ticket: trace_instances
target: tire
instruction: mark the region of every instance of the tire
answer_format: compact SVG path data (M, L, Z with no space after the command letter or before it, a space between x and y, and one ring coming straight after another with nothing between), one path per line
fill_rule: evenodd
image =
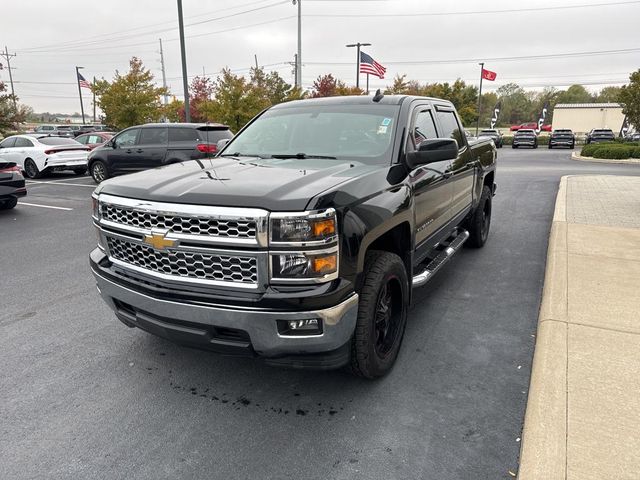
M549 144L548 147L548 149L552 149L553 148L551 144Z
M25 176L30 179L36 179L40 177L42 173L40 172L35 163L31 158L27 158L24 163L23 167L24 167Z
M12 198L1 202L0 203L0 210L7 210L15 208L18 202L17 198Z
M465 244L473 248L480 248L484 246L488 237L490 227L492 207L492 199L491 190L486 184L483 188L481 197L479 202L471 217L465 222L465 226L470 235Z
M517 146L512 144L512 149L514 149L519 148Z
M97 160L92 162L90 166L90 173L95 183L98 184L107 179L111 177L106 166L101 160Z
M570 148L573 150L575 147L575 143L572 143Z
M370 379L382 377L391 370L397 358L406 326L410 284L405 266L398 255L388 252L375 250L367 253L365 261L364 280L359 297L359 303L356 327L351 342L351 355L349 369L354 375Z
M74 174L79 175L85 175L87 171L87 168L75 168L77 169L73 169Z
M536 144L534 144L533 149L537 149L538 147L538 145Z

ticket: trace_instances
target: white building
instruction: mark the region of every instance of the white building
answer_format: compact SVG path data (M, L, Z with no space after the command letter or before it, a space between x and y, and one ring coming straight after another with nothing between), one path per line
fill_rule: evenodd
M622 105L618 103L577 103L575 104L559 104L555 105L553 115L553 129L570 129L576 133L585 133L594 128L604 128L611 129L617 135L620 131L625 118L622 112Z

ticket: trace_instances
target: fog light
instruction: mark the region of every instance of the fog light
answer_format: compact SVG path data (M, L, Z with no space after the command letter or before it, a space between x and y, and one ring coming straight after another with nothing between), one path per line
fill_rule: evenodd
M303 319L301 320L278 320L277 323L279 334L291 336L304 335L322 335L322 322L318 319Z

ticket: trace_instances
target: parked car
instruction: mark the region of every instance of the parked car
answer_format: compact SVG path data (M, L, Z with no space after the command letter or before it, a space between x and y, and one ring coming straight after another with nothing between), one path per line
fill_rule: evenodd
M447 100L409 96L384 96L378 92L374 97L355 96L300 100L276 105L257 115L212 161L192 161L113 179L100 185L93 194L93 218L100 244L90 255L90 265L103 298L123 323L183 344L225 353L261 357L271 364L329 369L348 365L353 374L374 379L390 371L400 350L411 300L425 293L411 289L426 284L463 244L479 248L489 239L497 149L488 137L469 144L453 104Z
M537 135L535 130L529 129L520 129L515 133L512 144L512 149L518 148L522 146L526 146L531 147L535 149L538 145L538 140Z
M56 135L56 136L72 138L75 137L75 132L73 126L69 125L58 125L56 131L51 135Z
M0 158L0 210L12 209L16 206L19 198L27 195L25 181L20 168L15 162L7 162Z
M552 132L549 138L548 148L551 149L556 146L567 146L572 149L575 147L575 136L571 129L557 129Z
M587 144L592 143L607 142L611 142L615 140L615 135L611 129L593 129L587 134L586 141Z
M39 125L35 127L34 126L33 133L34 133L55 135L57 131L57 126L51 125Z
M169 124L162 123L137 126L126 129L119 133L106 143L91 152L88 160L89 170L95 182L98 183L116 174L139 171L174 163L205 158L214 155L217 151L217 143L222 140L230 139L233 135L228 126L219 124L187 124L183 123Z
M26 176L33 179L52 171L63 170L71 170L78 175L86 173L87 167L87 154L90 148L81 144L70 138L34 134L28 135L13 135L0 142L0 161L7 162L14 162L24 170Z
M94 132L82 134L76 137L75 140L80 143L87 146L92 150L97 147L102 145L111 139L115 134L111 132L98 132Z
M499 130L493 129L485 129L479 132L479 137L488 137L492 139L497 148L502 148L503 144L503 137Z
M538 123L536 122L528 122L530 123L525 123L518 125L513 125L510 127L510 131L517 131L521 129L531 129L535 131L537 131L538 127ZM547 124L543 124L540 130L549 132L552 130L552 126Z
M625 141L630 142L640 142L640 132L629 133L625 138Z

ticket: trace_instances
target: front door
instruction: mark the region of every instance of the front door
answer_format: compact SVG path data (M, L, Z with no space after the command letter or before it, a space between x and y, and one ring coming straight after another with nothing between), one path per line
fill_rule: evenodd
M451 162L447 160L416 167L409 175L414 192L415 206L416 252L416 260L420 261L433 246L428 240L439 230L448 223L451 218L451 204L453 192L452 183L445 172L450 169ZM418 106L414 111L406 147L407 152L415 151L423 140L439 137L435 124L431 108L427 106Z

